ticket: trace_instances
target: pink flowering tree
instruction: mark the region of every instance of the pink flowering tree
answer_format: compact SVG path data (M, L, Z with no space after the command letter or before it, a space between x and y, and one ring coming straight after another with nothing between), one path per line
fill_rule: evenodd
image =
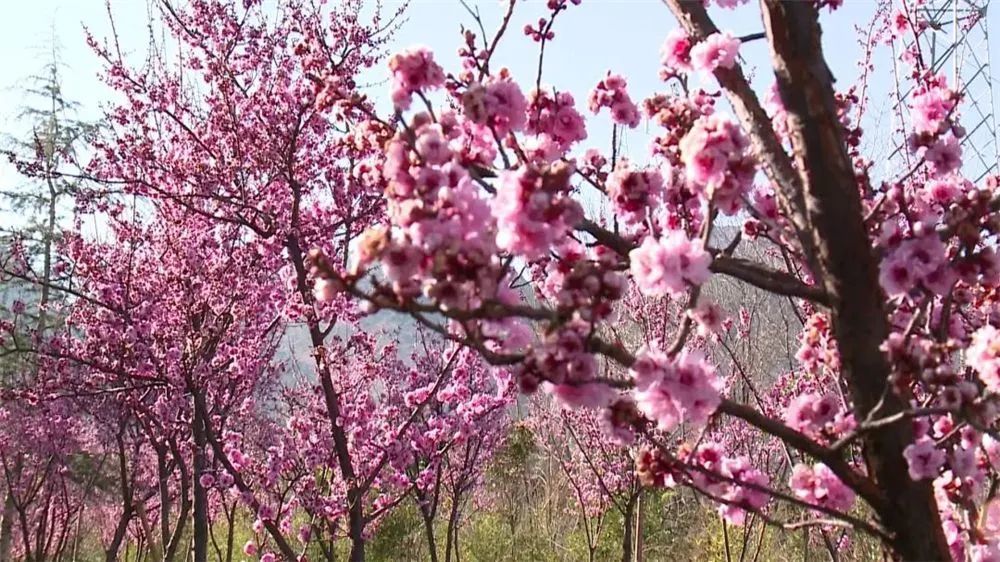
M456 366L448 385L443 387L421 412L417 424L422 428L420 437L411 442L414 455L407 472L413 482L412 495L422 518L430 559L435 562L442 559L448 562L458 559L460 529L467 516L468 505L483 484L486 470L498 449L504 445L510 426L510 410L516 390L508 373L497 379L491 369L471 351L465 349L459 357L461 364ZM444 523L444 538L443 553L438 531L439 521ZM434 355L426 354L423 363Z
M62 253L76 274L74 287L52 286L70 295L65 329L43 340L15 343L13 350L38 356L41 368L33 385L20 391L17 400L31 404L67 404L66 417L93 429L89 456L118 465L111 472L116 493L103 493L95 499L113 514L104 542L107 560L118 559L130 533L143 537L150 551L170 561L182 550L182 537L190 531L195 559L207 559L211 513L209 492L214 466L207 438L208 430L253 421L257 405L273 386L274 370L270 363L276 340L273 303L266 297L269 276L259 267L251 249L225 233L233 227L214 225L198 214L153 207L155 220L148 223L135 221L136 209L113 203L107 207L108 241L92 241L67 232ZM158 532L152 534L149 515L159 512Z
M373 242L358 235L384 217L383 183L374 159L391 128L387 122L373 121L374 109L356 90L357 74L372 64L394 23L377 15L367 20L358 1L322 8L307 2L283 3L275 17L255 2L215 1L193 2L184 9L162 2L162 20L171 48L183 53L180 63L154 52L154 64L136 68L123 59L114 42L90 41L106 65L106 80L125 100L110 109L113 129L101 139L89 176L105 190L92 200L102 210L123 194L162 210L156 218L178 224L193 220L218 239L208 245L222 264L232 255L244 263L210 279L194 273L191 280L206 291L229 291L273 314L217 316L215 301L206 294L204 305L213 311L188 338L210 338L216 325L258 330L249 336L262 360L269 357L260 345L277 333L299 344L291 363L303 371L275 397L276 413L260 400L246 403L238 425L214 417L215 390L192 380L189 405L199 431L191 436L204 460L180 480L205 494L206 532L211 532L213 497L224 511L233 496L252 514L253 538L241 547L248 557L297 559L317 552L330 560L338 555L340 541L349 544L350 560L363 560L365 545L381 519L413 494L429 492L449 455L465 446L474 428L497 414L511 398L509 376L479 364L480 358L452 344L409 357L395 345L381 344L354 302L311 278L305 250L320 247L328 258L346 264L348 246ZM249 385L269 372L257 363L240 384ZM208 85L202 90L185 87L193 79ZM245 279L235 283L229 276L242 271Z
M99 475L79 470L89 455L99 449L91 442L89 432L92 428L85 419L76 416L72 404L65 400L43 404L19 404L10 393L5 393L4 402L0 407L0 423L5 428L0 434L0 479L10 515L8 521L12 542L6 554L24 560L40 560L53 559L69 552L89 493Z
M329 420L314 381L294 386L286 394L288 416L266 434L256 437L231 430L211 439L217 442L215 453L235 480L230 482L255 511L254 538L243 547L248 555L278 551L287 558L286 548L301 547L301 553L314 546L326 558L334 557L337 539L351 539L353 553L357 547L344 524L353 508L346 495L356 492L364 518L363 539L375 534L379 522L401 503L413 497L428 523L428 545L437 557L433 524L437 522L437 510L449 499L453 512L448 515L448 550L453 549L463 496L476 486L483 464L497 444L489 429L495 423L500 431L513 386L498 386L492 372L475 354L452 346L437 345L416 351L409 366L396 356L396 346L379 346L370 335L357 333L337 347L332 341L327 348L336 350L341 421L351 440L349 452L357 482L347 481L337 469L333 444L327 439ZM482 431L483 440L472 439Z
M823 58L820 13L840 3L767 0L759 6L764 32L742 37L717 29L703 1L666 0L680 27L665 38L662 77L676 88L640 101L630 97L626 78L610 72L590 92L587 109L560 86L542 86L544 55L534 76L515 77L493 60L515 11L512 1L497 32L465 32L461 68L448 72L425 47L405 49L389 58L395 114L384 150L367 160L385 185L386 220L366 231L349 261L315 248L311 269L324 298L351 296L375 310L398 310L449 339L476 350L490 363L512 367L523 392L545 391L567 407L600 409L616 437L628 436L642 446L637 469L652 486L688 486L720 505L726 520L736 524L749 512L780 528L844 527L872 536L898 558L929 560L995 557L997 537L978 514L989 504L998 368L993 296L997 281L995 177L977 186L961 175L961 94L927 68L912 36L927 30L906 4L887 21L881 38L902 50L916 92L905 108L908 166L901 173L877 182L860 145L866 86L838 93ZM722 275L790 300L806 322L797 372L829 377L822 388L796 390L779 406L738 401L730 394L732 378L691 338L699 319L713 316L702 299L702 286ZM672 301L687 312L670 337L633 344L615 330L630 290ZM647 161L625 160L615 150L580 152L579 143L587 137L586 110L621 130L637 127L643 113L658 129ZM786 450L795 463L787 481L703 430L722 426L738 427ZM750 87L738 53L742 42L766 40L776 86L764 99ZM548 17L524 30L541 52L555 46L555 22L578 1L550 0ZM739 257L746 240L772 248L783 258L777 265ZM721 243L712 233L723 215L743 224L742 235ZM581 200L601 199L609 212L587 217ZM719 90L720 96L693 87L695 74ZM624 375L598 369L602 357L620 366ZM787 520L775 504L789 505L797 515ZM719 7L753 10L726 0Z
M335 9L322 9L305 2L285 3L274 17L256 2L204 1L181 7L161 2L161 21L170 45L159 45L148 67L130 66L114 42L90 41L106 64L106 80L125 100L109 110L114 129L97 143L98 153L90 173L112 195L123 192L202 217L254 255L249 261L270 277L261 284L262 299L281 314L256 326L263 333L273 319L278 334L293 324L305 326L316 382L320 387L324 415L336 452L330 459L349 487L346 495L349 534L361 558L365 519L358 475L342 413L342 402L325 341L338 322L350 325L356 316L349 307L316 307L313 288L308 281L303 248L320 245L333 255L345 248L381 207L375 196L366 195L365 171L354 166L349 155L342 162L335 155L347 146L362 152L361 138L343 134L345 123L329 117L325 105L332 92L352 91L355 72L371 63L387 22L364 22L357 2L343 3ZM226 455L226 440L236 438L217 425L204 427L210 450L256 514L262 505L247 481L238 477L242 463ZM264 516L260 523L275 539L284 557L297 558L274 519ZM343 231L334 237L316 227L338 221ZM194 406L206 417L210 404L195 400ZM179 60L165 56L167 48L185 54ZM193 90L185 86L195 79L206 87Z
M621 546L623 562L631 561L635 546L635 536L642 531L636 528L637 512L643 487L634 468L633 452L627 446L609 439L604 427L605 422L596 411L587 409L569 410L551 401L538 400L534 405L528 423L540 448L556 461L570 488L587 544L589 560L594 560L603 533L607 530L606 517L611 510L617 511L622 520Z

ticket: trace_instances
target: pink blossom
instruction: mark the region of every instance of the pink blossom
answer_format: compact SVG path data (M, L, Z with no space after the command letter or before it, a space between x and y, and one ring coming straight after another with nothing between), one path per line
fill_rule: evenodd
M245 556L254 556L257 552L257 546L255 542L251 540L245 543L242 550Z
M506 69L502 69L498 75L490 76L482 86L478 85L471 87L463 96L462 101L466 115L472 122L490 127L502 136L511 131L521 131L527 122L527 112L528 102L520 88L510 77Z
M701 241L688 239L682 231L673 231L657 240L650 236L646 237L640 246L630 252L631 272L636 283L643 294L650 296L670 295L676 297L682 295L689 286L698 286L705 282L710 276L709 266L712 258L704 249Z
M940 468L944 465L946 458L945 452L936 446L934 440L924 437L904 449L904 456L907 460L909 475L914 481L936 477Z
M840 408L837 397L832 394L807 393L794 398L785 411L785 423L794 429L809 434L817 433L827 424L834 420Z
M444 163L451 159L452 153L448 145L448 140L444 135L441 126L437 124L432 124L421 127L415 143L415 147L416 151L427 164L434 165L439 165Z
M726 501L719 508L719 512L727 522L736 525L744 525L746 510L759 510L767 504L770 496L761 488L765 488L771 480L765 474L753 467L747 456L731 457L726 455L721 443L709 441L703 443L686 459L688 463L703 470L688 472L693 484L712 496Z
M958 140L953 135L949 135L939 139L928 147L924 153L924 158L930 165L933 172L936 176L941 176L946 175L958 170L962 164L962 148Z
M713 199L719 208L728 214L734 214L742 205L742 200L750 190L756 170L755 162L749 148L749 142L738 125L729 117L723 114L714 113L698 119L688 133L680 140L679 147L681 160L685 167L685 175L688 181L704 199Z
M591 111L596 114L603 106L610 109L613 121L617 124L634 128L639 124L640 116L638 108L631 99L626 90L627 83L620 75L614 75L609 72L604 80L600 81L591 93L589 103Z
M970 562L1000 562L1000 545L996 542L992 542L985 544L980 544L972 545L969 549Z
M689 37L683 29L679 28L675 28L668 34L661 50L661 62L668 69L675 72L689 72L692 70L691 63L691 42Z
M561 403L572 408L601 408L610 404L616 395L615 391L607 385L602 383L558 384L544 383L543 388L552 395Z
M913 128L917 134L937 134L945 128L946 121L956 105L955 93L948 88L943 76L938 76L929 84L918 88L909 98Z
M582 215L579 204L568 195L568 180L570 169L563 165L554 165L549 171L541 172L529 167L502 173L497 195L492 202L492 211L497 223L497 244L501 249L521 255L530 260L540 258L578 222Z
M856 498L854 491L843 483L825 464L816 464L811 467L800 463L794 467L790 478L789 485L796 497L808 503L826 508L843 512L849 512Z
M673 359L657 349L653 348L641 352L632 373L637 382L635 396L639 410L656 423L661 430L670 431L684 418L694 425L703 425L721 402L721 383L712 367L699 352L683 351Z
M564 153L575 143L587 138L585 122L581 114L576 110L574 97L568 92L559 92L554 95L544 90L537 90L531 93L529 104L526 131L550 142L554 152L553 156Z
M933 233L922 237L905 240L882 261L879 279L882 286L890 296L902 295L907 293L921 282L931 290L946 289L951 286L947 281L951 276L942 268L946 267L946 249L939 236ZM937 278L936 274L944 275L946 279Z
M608 178L606 185L607 192L616 210L625 221L631 223L641 222L645 219L647 210L652 209L663 196L664 188L663 176L656 169L637 170L631 167L627 160L623 159Z
M930 205L937 205L944 209L948 209L951 205L960 201L965 195L969 188L961 179L953 177L948 177L940 179L932 180L924 184L919 190L918 195L923 203Z
M582 320L574 319L546 335L538 348L531 353L520 367L518 374L519 383L524 392L531 393L544 381L556 386L566 384L580 385L593 382L597 367L596 358L587 350L587 340L589 333L589 325ZM555 397L565 396L571 399L587 399L596 398L602 391L591 387L578 395L571 393L566 389L559 389Z
M690 53L691 65L694 69L707 73L712 73L718 68L731 69L735 64L737 55L742 41L727 31L720 33L713 33L692 47Z
M426 47L419 46L409 48L390 57L388 64L393 76L392 99L396 107L403 110L409 108L411 102L412 94L438 88L444 83L445 78L443 70L434 60L433 53Z
M411 280L417 273L423 260L423 256L419 249L406 243L391 243L382 254L382 265L387 279L394 283L403 283Z
M757 511L764 507L769 501L769 496L766 491L733 483L726 483L720 495L727 503L720 505L719 511L729 524L741 526L745 524L746 510ZM743 456L735 458L725 458L721 464L720 474L737 482L762 488L766 488L770 482L769 477L765 474L751 465L748 457Z
M985 325L973 333L971 342L966 352L966 363L978 373L980 379L990 392L1000 392L1000 330L991 325Z

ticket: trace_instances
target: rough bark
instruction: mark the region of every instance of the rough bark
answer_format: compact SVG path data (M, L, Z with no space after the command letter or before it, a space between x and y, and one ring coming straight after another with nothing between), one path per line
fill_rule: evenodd
M794 160L804 191L805 210L824 288L832 300L831 319L842 362L842 376L848 384L857 418L862 420L881 401L882 415L890 416L906 409L906 401L892 389L890 367L879 346L890 333L876 262L863 221L861 197L836 110L832 76L823 58L817 8L810 2L762 0L763 13L781 98L787 110ZM891 424L865 435L863 449L868 473L885 493L886 501L873 506L882 522L893 534L892 544L898 555L908 560L950 560L930 482L913 482L909 477L903 449L914 440L910 424Z
M881 401L881 415L892 415L906 408L906 400L890 390L890 368L879 347L890 331L877 274L877 263L864 227L860 193L835 109L833 80L822 54L817 7L811 2L784 0L761 0L764 22L780 93L787 112L793 151L791 159L781 146L767 116L738 66L732 69L718 69L715 73L744 128L749 132L756 153L796 231L806 259L825 295L842 362L842 375L849 388L856 416L861 420ZM866 498L892 536L891 547L906 560L949 560L949 555L929 482L911 482L902 450L912 441L912 428L907 424L894 424L868 433L862 443L867 471L879 492ZM689 34L698 41L717 30L700 0L665 0Z
M438 562L437 550L435 533L433 523L433 515L429 515L427 511L423 508L421 508L422 517L425 535L428 545L428 550L431 562Z
M113 562L117 560L131 520L134 509L134 490L130 483L128 463L124 442L121 432L116 437L119 460L119 475L121 491L122 510L112 538L105 551L105 558L107 562Z
M208 500L207 491L200 481L200 477L208 469L207 465L205 451L207 444L206 434L201 412L199 408L194 408L194 414L192 418L192 431L195 449L193 457L193 486L194 490L193 515L193 548L194 562L208 562L208 517Z
M635 547L634 540L634 530L635 512L637 504L637 495L632 495L627 501L623 514L622 562L633 562L633 551Z
M16 515L15 504L15 499L13 493L9 491L4 495L3 509L0 515L0 562L12 562L11 553L12 552L14 519Z

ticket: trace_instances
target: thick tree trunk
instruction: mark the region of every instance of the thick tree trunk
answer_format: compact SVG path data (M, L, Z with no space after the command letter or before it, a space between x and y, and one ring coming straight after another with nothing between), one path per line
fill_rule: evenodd
M794 159L803 181L807 215L821 271L819 277L832 300L832 326L841 357L842 375L849 386L857 419L864 419L881 400L883 417L906 410L908 402L893 389L888 362L880 348L890 331L875 259L864 223L859 188L836 111L832 76L822 55L817 7L809 2L763 0L764 17L780 93L788 114ZM903 450L914 440L910 423L891 424L866 434L863 447L867 470L884 493L886 501L874 507L883 524L892 532L895 551L906 560L950 560L930 482L910 480Z
M132 517L134 505L134 492L130 483L128 461L123 438L120 432L117 437L119 479L121 490L121 513L111 540L105 550L105 562L114 562L118 559L120 550L127 532Z
M14 521L17 514L15 503L16 499L13 491L8 489L5 494L2 513L0 513L0 562L13 562L12 554ZM15 458L12 472L14 480L18 477L23 467L23 458L19 455Z
M193 469L192 473L193 485L193 548L194 562L208 562L208 504L207 491L200 481L200 477L207 469L205 454L207 442L204 425L200 409L195 406L192 421L192 432L195 448L193 459Z
M0 514L0 562L13 562L11 556L13 540L13 534L14 518L16 514L14 503L14 497L12 493L8 492L4 496L3 510Z
M828 297L833 330L841 357L842 375L849 388L856 418L863 420L884 395L880 416L892 416L907 407L904 398L891 391L890 368L879 347L890 333L882 293L877 276L877 265L864 224L859 190L835 108L832 77L822 55L817 9L814 3L794 0L762 0L762 11L781 98L787 112L794 159L793 167L778 140L767 116L739 68L716 70L716 75L752 141L756 153L794 227L814 275ZM905 560L950 560L930 482L912 482L902 451L912 440L912 427L905 423L888 425L866 434L862 444L868 473L878 490L865 496L892 537L891 546ZM666 0L678 19L696 40L718 31L700 0Z
M438 558L437 551L435 534L433 524L433 517L426 514L421 507L425 536L427 541L430 559L431 562L438 562Z
M636 502L636 495L631 496L626 504L623 517L622 554L622 562L633 562L634 536L634 526Z

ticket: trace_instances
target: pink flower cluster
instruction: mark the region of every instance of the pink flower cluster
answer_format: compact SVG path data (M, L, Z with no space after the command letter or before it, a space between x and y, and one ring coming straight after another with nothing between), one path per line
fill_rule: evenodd
M689 459L689 463L702 469L690 472L691 479L696 486L716 498L723 500L719 507L719 512L728 523L740 526L744 525L747 510L758 511L768 503L769 495L757 487L766 488L770 481L767 475L752 466L747 456L729 457L725 455L722 446L717 443L711 442L700 445ZM712 476L717 473L722 479Z
M613 305L625 295L627 284L625 277L617 272L606 269L608 258L599 254L593 259L581 252L574 252L571 248L558 248L562 257L549 260L544 272L545 282L540 288L547 298L554 300L558 308L574 312L583 319L591 322L610 318L614 312Z
M719 209L727 214L733 214L742 207L742 199L751 188L756 169L755 161L751 153L749 141L737 123L725 114L713 113L697 120L692 128L679 142L680 155L689 184L706 199L713 200Z
M488 127L501 136L509 132L522 130L526 124L528 103L520 88L511 78L506 69L502 69L499 74L488 77L484 85L472 85L462 97L464 115L472 122Z
M640 223L646 218L647 211L654 208L663 195L664 189L664 180L662 175L658 170L651 168L640 170L633 168L627 160L623 159L609 176L606 183L607 192L618 215L622 217L627 223Z
M419 46L409 48L391 56L388 62L389 67L392 73L392 100L398 109L404 110L409 108L414 93L437 88L444 84L445 76L442 67L434 61L433 53L427 48Z
M643 241L641 245L630 252L630 271L641 292L648 296L657 296L670 295L676 297L682 295L689 286L697 286L707 281L710 275L709 266L711 262L711 255L704 250L701 240L687 238L683 231L673 231L658 239L648 235Z
M453 162L454 156L449 143L461 134L460 129L450 128L446 131L438 124L432 123L425 114L418 114L410 128L416 135L415 152L410 150L406 141L398 136L389 143L382 172L386 180L387 213L392 229L374 227L362 234L357 251L358 259L351 269L356 272L364 271L374 260L381 260L384 272L398 294L415 295L422 293L446 307L473 307L480 298L496 298L498 278L491 268L491 255L496 251L489 205L480 196L477 188L465 170Z
M726 9L734 9L743 4L747 3L750 0L715 0L716 4L721 8Z
M987 325L978 329L972 336L971 343L966 351L966 363L978 373L980 379L988 390L1000 394L1000 330L991 325Z
M979 544L970 546L969 550L970 562L1000 562L1000 545L996 542L991 542L986 544Z
M604 80L599 82L590 95L589 104L590 110L596 114L603 107L609 108L613 123L634 128L639 125L640 117L638 107L631 99L626 90L627 84L625 79L618 75L614 75L609 72Z
M674 358L655 348L642 350L630 371L635 381L635 397L639 410L658 425L659 430L669 431L685 420L696 425L704 425L721 402L722 383L715 371L700 352L685 350Z
M717 305L702 298L694 309L688 311L688 317L695 321L697 328L697 333L700 337L707 338L717 335L728 329L731 325L731 319L727 318L724 310Z
M957 104L957 94L948 87L943 75L930 80L927 84L919 86L909 98L909 103L913 129L916 134L936 135L947 130L950 117Z
M946 453L936 446L934 439L927 437L923 437L904 449L904 455L908 464L908 472L913 481L937 477L940 469L944 466L946 459Z
M672 73L692 72L691 59L691 49L692 47L690 38L684 30L680 28L674 28L668 35L661 49L661 62L668 71L668 75Z
M540 347L529 354L516 373L521 390L526 393L532 393L540 386L566 406L596 408L608 405L615 398L615 392L608 385L594 381L597 370L597 362L594 355L587 350L587 339L591 328L588 323L575 319L544 336Z
M961 96L948 87L944 75L931 76L918 85L910 100L911 117L913 132L907 139L910 151L927 162L932 175L940 177L959 170L962 163L962 149L960 140L966 133L953 114Z
M502 249L532 260L543 257L554 243L562 239L566 232L577 224L582 218L582 210L577 202L569 196L569 176L571 172L569 165L558 163L541 172L531 166L501 173L496 197L492 200L492 212L497 222L496 244Z
M824 464L816 464L811 467L800 462L794 467L790 478L789 485L796 497L810 504L842 512L848 512L854 503L856 495L852 489L847 486Z
M731 69L735 64L741 44L741 40L728 32L714 33L692 47L690 53L691 65L693 69L712 74L717 68Z
M941 295L945 294L949 291L954 280L954 274L947 264L947 250L938 235L933 233L902 241L881 263L879 280L886 293L892 296L905 295L919 285Z
M537 135L540 139L539 145L551 144L555 150L556 154L563 154L575 143L587 138L585 123L583 117L575 108L575 100L570 92L559 92L553 95L544 90L536 90L530 95L528 113L527 132Z
M967 195L974 192L974 186L969 182L958 177L950 176L949 177L922 182L916 191L913 212L919 213L920 218L934 222L938 221L950 207L963 201Z
M795 357L806 371L816 373L824 369L835 373L840 367L840 361L839 352L836 346L836 341L831 332L828 317L821 313L815 313L807 319L802 331L799 336L800 346L796 353Z
M927 147L923 152L923 157L930 166L932 173L937 176L943 176L959 170L962 164L962 149L959 140L953 135L948 135L938 139Z
M667 72L661 74L665 77L678 73L686 73L696 70L711 74L718 68L730 69L734 67L741 43L740 39L733 36L730 32L714 33L710 35L703 40L693 45L691 39L684 30L677 28L669 33L661 49L661 61Z
M787 425L796 430L810 435L818 433L829 423L834 421L839 409L839 400L834 394L821 394L814 392L800 395L793 399L786 409L784 418Z

